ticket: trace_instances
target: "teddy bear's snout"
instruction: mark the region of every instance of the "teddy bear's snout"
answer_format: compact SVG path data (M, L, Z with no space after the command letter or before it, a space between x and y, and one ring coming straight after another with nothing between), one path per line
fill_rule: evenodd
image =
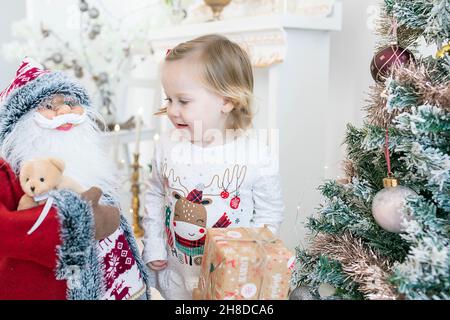
M36 179L31 179L27 182L26 187L28 191L29 189L29 195L31 196L38 195L44 192L46 188L46 186L45 184L35 180Z

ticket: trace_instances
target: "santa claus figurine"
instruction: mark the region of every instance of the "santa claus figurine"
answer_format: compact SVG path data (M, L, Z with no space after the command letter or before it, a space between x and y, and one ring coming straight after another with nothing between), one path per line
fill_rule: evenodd
M114 175L113 163L102 149L101 136L95 120L97 115L90 106L90 101L85 89L63 73L46 70L28 58L22 62L13 81L0 95L0 299L150 299L150 289L154 285L142 261L129 224L119 210L118 181ZM44 219L32 233L27 233L41 216L45 205L18 211L17 207L23 192L18 177L22 162L30 159L56 157L62 159L65 164L64 174L80 183L87 191L80 194L67 190L51 191L49 195L53 202Z

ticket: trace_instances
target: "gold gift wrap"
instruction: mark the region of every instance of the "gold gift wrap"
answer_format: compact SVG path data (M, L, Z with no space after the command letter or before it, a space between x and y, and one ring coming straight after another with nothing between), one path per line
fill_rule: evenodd
M208 228L198 288L194 292L194 299L215 300L233 299L240 300L264 300L287 299L291 274L295 258L294 253L285 247L280 239L274 236L268 228Z

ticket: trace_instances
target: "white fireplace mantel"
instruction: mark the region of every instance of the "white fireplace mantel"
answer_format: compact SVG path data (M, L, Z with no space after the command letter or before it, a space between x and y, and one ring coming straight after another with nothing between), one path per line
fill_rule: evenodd
M286 30L293 29L317 31L323 31L340 30L341 26L342 7L341 3L335 3L332 11L332 15L325 17L314 17L300 16L292 14L280 14L256 16L203 23L189 24L182 24L168 28L152 30L149 34L149 39L155 52L155 57L157 61L161 61L164 57L168 49L172 48L179 43L205 34L218 33L223 34L232 40L242 45L249 52L254 67L266 67L276 63L283 62L285 58L287 49ZM135 52L139 52L138 48Z
M148 36L153 48L156 62L162 61L168 49L173 48L176 44L205 34L216 33L222 34L239 43L249 52L254 67L256 106L255 129L273 130L277 132L279 156L279 163L285 207L285 218L279 234L288 247L293 248L303 242L305 230L301 223L312 214L321 201L317 188L321 183L324 176L325 158L325 119L329 102L328 93L330 46L330 32L340 30L342 21L342 3L336 2L329 17L307 17L285 14L266 16L256 16L195 24L185 24L151 31ZM137 55L146 54L137 47L132 51ZM164 128L167 123L163 121L161 127Z

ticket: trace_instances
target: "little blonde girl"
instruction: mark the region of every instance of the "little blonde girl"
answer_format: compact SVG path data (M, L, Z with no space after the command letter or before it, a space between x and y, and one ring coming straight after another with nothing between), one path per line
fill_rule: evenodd
M145 229L143 258L148 267L157 273L158 288L166 299L191 299L193 289L197 286L204 247L206 228L257 227L266 225L276 234L282 221L284 207L282 199L276 156L271 155L266 145L246 133L252 122L253 74L248 55L237 45L221 35L207 35L179 44L168 52L162 67L162 82L166 96L167 105L157 114L167 114L175 128L170 134L162 135L155 146L152 175L147 184L143 224Z

